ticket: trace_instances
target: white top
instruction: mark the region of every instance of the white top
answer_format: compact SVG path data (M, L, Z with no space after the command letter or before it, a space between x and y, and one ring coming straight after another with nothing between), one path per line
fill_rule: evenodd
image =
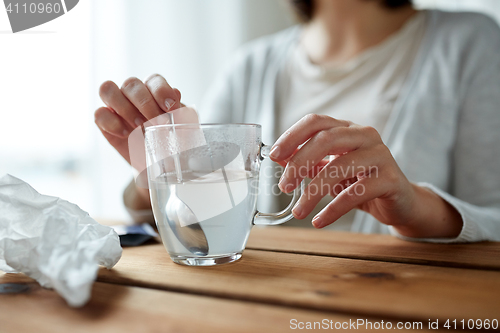
M419 12L406 23L401 29L378 45L368 49L341 66L328 65L321 66L311 63L301 43L297 43L293 48L288 60L278 76L279 112L278 110L279 132L283 133L297 121L307 114L312 113L326 115L340 119L349 120L361 125L371 126L382 132L395 102L409 74L426 29L426 12Z
M447 242L468 242L484 240L500 240L500 177L498 169L500 162L500 32L497 24L485 15L469 13L452 13L437 11L427 11L425 34L417 53L411 70L400 90L381 135L401 169L409 180L430 189L452 205L461 214L464 225L459 237L451 239L418 239L424 241ZM243 47L212 86L200 110L201 122L245 122L262 124L262 139L267 144L271 144L280 136L279 95L278 73L287 63L290 51L297 43L302 28L294 27L277 34L260 39ZM358 210L352 231L369 233L387 233L395 231L380 223L371 215ZM261 172L260 183L269 189L278 181L270 174ZM262 198L261 210L269 212L273 210L273 197Z
M415 15L398 31L376 46L368 49L342 65L329 65L319 66L311 63L300 41L292 48L286 64L278 74L278 121L279 133L283 133L306 114L313 113L351 121L357 124L374 127L382 133L395 103L410 72L426 30L426 12L420 12ZM306 219L291 223L303 226L310 226L313 217L333 199L326 195ZM328 227L330 229L349 230L353 220L355 211ZM285 208L291 199L283 194L280 198L280 208Z

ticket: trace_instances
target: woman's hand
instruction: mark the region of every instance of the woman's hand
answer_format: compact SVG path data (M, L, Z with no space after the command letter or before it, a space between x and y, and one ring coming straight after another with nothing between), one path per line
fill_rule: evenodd
M133 130L148 120L183 106L180 102L181 96L179 90L171 87L163 77L157 74L152 74L144 83L135 77L126 79L120 89L113 81L106 81L100 86L99 95L106 106L95 110L95 123L109 143L130 163L128 137ZM130 185L125 192L124 198L126 206L133 209L145 209L150 207L149 190Z
M140 126L145 122L167 112L172 111L182 106L180 102L181 96L179 90L172 88L162 76L157 74L152 74L144 83L138 79L133 77L126 79L120 89L113 81L106 81L100 87L99 93L102 100L106 106L100 108L95 111L95 123L109 143L130 163L128 147L128 136L136 127Z
M305 218L325 195L331 195L333 199L313 220L313 225L317 228L321 228L332 223L352 209L357 208L369 213L382 223L394 226L400 234L410 237L456 237L460 233L463 222L458 212L440 197L432 192L409 182L374 128L360 126L348 121L339 120L326 116L311 114L301 119L280 137L272 148L270 158L286 167L279 184L280 189L287 193L296 188L305 177L313 179L292 211L297 219ZM329 161L322 159L329 155L335 156Z

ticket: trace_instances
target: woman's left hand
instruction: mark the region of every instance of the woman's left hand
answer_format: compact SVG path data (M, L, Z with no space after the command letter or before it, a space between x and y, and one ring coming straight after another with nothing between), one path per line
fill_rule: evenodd
M317 228L321 228L332 223L352 209L357 208L369 213L382 223L393 226L403 235L411 237L456 237L461 232L462 220L457 211L436 194L409 182L401 170L377 131L373 127L360 126L348 121L335 119L328 116L309 114L296 123L279 138L271 150L270 158L286 167L279 184L280 189L287 193L296 188L305 177L313 179L292 211L297 219L305 218L325 195L331 195L333 199L313 220L313 225ZM438 222L429 225L428 218L444 220L442 227ZM323 159L329 155L336 157L329 161Z

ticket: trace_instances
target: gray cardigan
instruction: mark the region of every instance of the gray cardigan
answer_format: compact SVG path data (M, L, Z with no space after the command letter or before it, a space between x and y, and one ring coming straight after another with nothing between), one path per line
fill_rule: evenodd
M419 239L424 241L447 242L469 242L485 240L500 240L500 92L500 29L494 21L483 15L470 13L451 13L429 10L427 31L412 69L392 112L382 137L398 164L409 180L432 190L457 209L463 218L464 226L460 235L454 239ZM200 110L201 121L226 123L235 122L259 123L263 125L263 140L270 145L278 138L275 120L278 100L276 92L277 74L284 64L291 48L296 43L301 27L293 27L277 34L259 39L244 46L211 88ZM392 233L399 237L408 239L396 233L394 229L378 222L369 214L359 211L353 225L353 231L369 233Z

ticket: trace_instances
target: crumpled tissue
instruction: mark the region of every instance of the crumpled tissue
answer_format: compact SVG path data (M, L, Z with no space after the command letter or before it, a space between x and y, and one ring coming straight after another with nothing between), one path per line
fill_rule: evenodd
M76 205L56 197L41 195L28 184L17 178L7 174L0 179L0 270L9 273L23 273L37 280L43 287L55 289L67 302L70 306L77 307L82 306L89 300L93 283L97 276L99 264L109 268L113 267L121 257L122 251L118 235L112 228L99 224Z

